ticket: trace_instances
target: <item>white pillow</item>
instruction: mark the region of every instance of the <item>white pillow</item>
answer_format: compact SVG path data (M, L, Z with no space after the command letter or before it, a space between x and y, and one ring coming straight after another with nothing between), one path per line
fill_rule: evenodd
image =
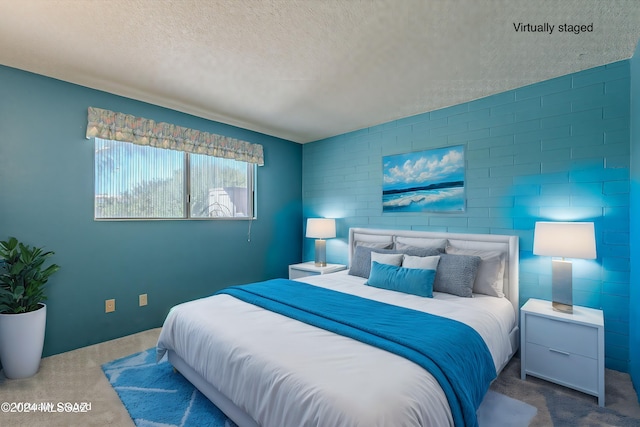
M401 266L403 259L403 254L399 253L400 254L393 254L385 253L371 252L371 263L376 262L382 264L386 264L396 266Z
M473 287L473 292L498 297L504 297L503 289L504 275L506 259L506 255L504 252L473 249L463 249L449 246L445 249L447 254L479 256L482 261L477 272Z
M438 263L440 259L440 256L428 256L426 257L412 256L404 254L403 256L402 267L406 268L436 270Z

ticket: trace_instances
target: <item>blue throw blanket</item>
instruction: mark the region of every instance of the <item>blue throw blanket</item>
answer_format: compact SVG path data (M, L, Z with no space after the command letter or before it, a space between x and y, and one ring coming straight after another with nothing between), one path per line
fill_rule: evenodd
M435 377L446 394L456 426L477 426L476 411L496 374L492 357L483 339L475 330L461 322L356 296L285 279L275 279L263 282L227 288L217 292L228 294L246 302L341 335L346 336L402 356L423 367Z

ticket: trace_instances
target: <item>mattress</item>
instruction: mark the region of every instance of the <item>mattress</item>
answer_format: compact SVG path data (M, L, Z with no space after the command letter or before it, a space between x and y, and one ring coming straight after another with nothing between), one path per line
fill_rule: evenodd
M371 346L248 304L228 295L217 295L177 305L168 315L158 341L158 356L162 357L167 350L172 350L200 375L256 421L259 425L284 427L319 426L453 426L452 416L444 393L432 375L419 366L403 358ZM504 298L476 295L470 299L436 292L433 299L364 286L365 279L349 275L345 272L306 277L298 280L314 285L458 320L474 328L487 344L497 371L501 370L513 354L509 334L517 325L512 305Z

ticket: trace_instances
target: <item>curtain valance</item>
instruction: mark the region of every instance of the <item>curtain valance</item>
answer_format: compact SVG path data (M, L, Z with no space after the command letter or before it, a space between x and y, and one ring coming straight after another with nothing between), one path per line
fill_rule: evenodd
M152 120L93 107L88 108L88 123L86 133L87 138L96 137L133 143L143 145L217 157L233 159L264 166L263 146L232 138L182 127L162 122L158 123Z

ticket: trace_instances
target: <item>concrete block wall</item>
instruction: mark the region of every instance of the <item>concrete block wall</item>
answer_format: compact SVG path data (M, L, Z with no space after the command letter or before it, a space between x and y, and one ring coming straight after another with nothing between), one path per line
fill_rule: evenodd
M630 251L631 255L630 288L630 358L630 373L640 401L640 286L640 265L635 261L640 260L640 224L637 220L630 223ZM630 132L631 146L630 197L630 218L640 218L640 41L630 61L631 89L631 119Z
M574 304L604 309L606 329L606 367L627 372L629 362L629 264L630 62L626 60L561 77L447 108L401 119L304 145L303 150L303 217L337 217L338 237L327 242L328 262L347 263L347 239L349 227L393 228L519 235L521 248L520 287L521 305L529 298L551 299L551 258L532 255L534 223L539 220L594 221L596 229L598 259L574 261ZM382 213L382 156L461 144L465 145L466 175L466 210L462 213ZM313 260L313 241L304 238L303 258Z

